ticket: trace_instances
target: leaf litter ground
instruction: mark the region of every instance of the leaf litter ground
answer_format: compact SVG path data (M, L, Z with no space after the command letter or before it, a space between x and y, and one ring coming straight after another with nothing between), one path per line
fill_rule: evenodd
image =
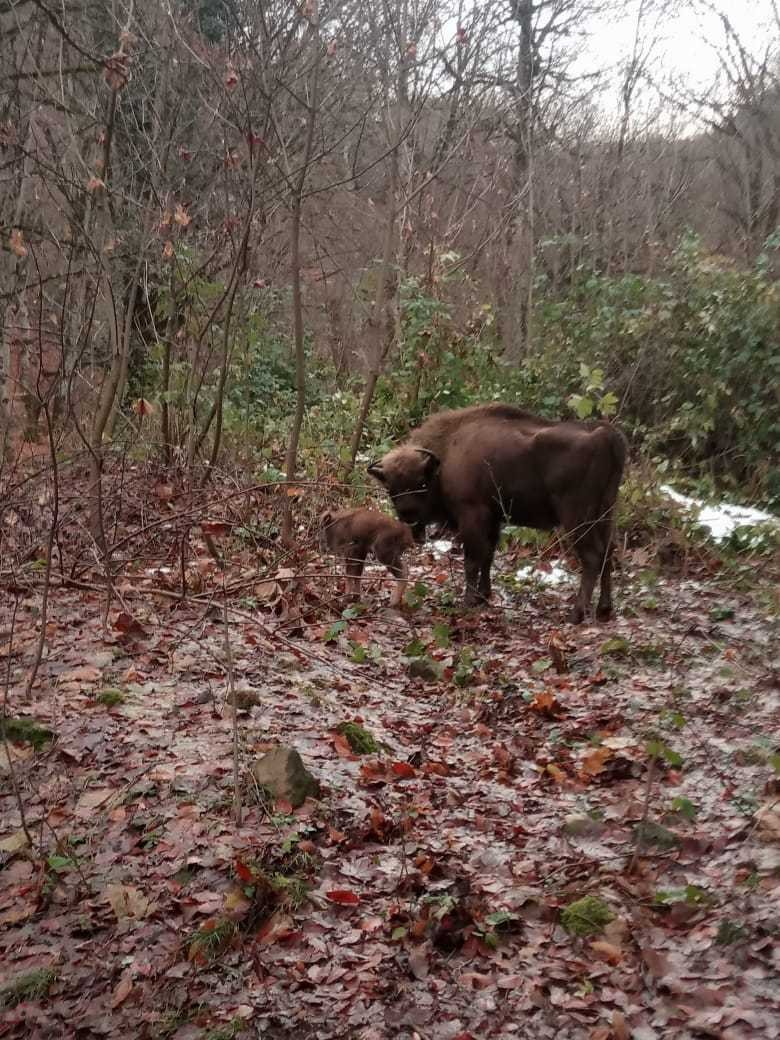
M461 1040L488 1038L772 1038L780 1035L778 907L780 809L777 800L778 676L768 592L739 592L713 577L660 580L649 594L626 559L616 621L576 628L563 624L568 588L525 581L480 615L452 608L452 560L430 552L418 571L428 592L403 618L379 607L387 593L376 585L366 591L364 611L324 598L322 580L294 581L290 570L256 588L254 600L230 600L230 640L239 695L239 739L245 814L240 828L232 823L232 708L226 704L224 633L220 603L163 599L129 581L104 631L105 600L98 591L53 589L44 657L31 706L22 697L35 645L39 594L20 599L12 646L8 602L2 616L11 714L30 714L56 732L56 740L37 753L27 743L7 743L35 850L27 847L6 757L1 808L0 954L6 988L45 968L44 993L3 990L0 1037L230 1037ZM296 748L323 786L319 801L272 806L245 780L250 762L278 742ZM588 895L598 898L609 923L581 936L562 927L564 908ZM357 722L379 743L380 753L356 756L338 725ZM274 611L257 609L257 599L274 599Z

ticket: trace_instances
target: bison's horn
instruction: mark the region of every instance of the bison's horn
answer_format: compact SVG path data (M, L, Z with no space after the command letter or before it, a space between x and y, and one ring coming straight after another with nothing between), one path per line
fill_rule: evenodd
M371 462L367 468L367 472L381 481L384 476L383 470L380 462Z

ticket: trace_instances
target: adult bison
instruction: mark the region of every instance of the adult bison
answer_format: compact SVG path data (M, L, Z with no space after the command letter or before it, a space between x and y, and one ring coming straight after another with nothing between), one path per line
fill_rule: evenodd
M502 523L509 522L544 530L563 527L582 565L581 584L568 620L581 622L590 606L596 580L601 579L597 616L604 619L612 613L611 564L615 504L627 454L627 441L617 428L605 422L549 421L507 404L489 404L435 414L412 432L408 440L368 467L368 472L386 487L399 517L411 527L417 541L424 541L426 524L442 521L462 538L465 560L466 606L490 599L490 571Z

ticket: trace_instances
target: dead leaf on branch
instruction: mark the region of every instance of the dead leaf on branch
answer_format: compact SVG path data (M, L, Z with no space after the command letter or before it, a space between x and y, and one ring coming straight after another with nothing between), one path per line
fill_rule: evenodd
M20 229L16 228L11 231L9 243L11 249L17 257L22 258L26 257L28 253L27 247L24 244L23 237L23 233Z
M130 57L121 50L118 50L105 61L104 78L112 91L117 92L121 91L128 83L131 75L129 69Z
M151 402L143 398L139 398L132 404L132 409L135 414L142 417L148 415L154 414L155 409Z

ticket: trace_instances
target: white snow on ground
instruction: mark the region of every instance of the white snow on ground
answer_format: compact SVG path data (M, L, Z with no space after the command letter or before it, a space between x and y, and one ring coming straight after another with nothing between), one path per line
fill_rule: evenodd
M534 580L551 587L570 583L573 577L572 573L558 562L551 564L548 569L540 567L534 563L526 563L516 571L516 580Z
M754 508L723 503L716 505L707 505L700 500L683 495L666 484L659 489L671 499L695 514L695 519L698 524L708 528L715 540L721 540L727 537L739 526L765 524L779 525L778 519L770 514Z
M440 557L446 555L452 548L452 541L445 539L437 539L428 543L435 556Z
M715 540L721 540L729 536L737 527L767 524L780 528L780 522L777 517L756 508L725 503L709 505L698 499L683 495L666 484L659 489L672 500L691 512L696 523L707 528ZM535 580L544 585L553 587L571 583L575 576L572 572L558 562L542 568L533 561L522 565L516 572L516 580ZM436 558L446 555L452 549L452 542L447 539L438 539L429 543Z

